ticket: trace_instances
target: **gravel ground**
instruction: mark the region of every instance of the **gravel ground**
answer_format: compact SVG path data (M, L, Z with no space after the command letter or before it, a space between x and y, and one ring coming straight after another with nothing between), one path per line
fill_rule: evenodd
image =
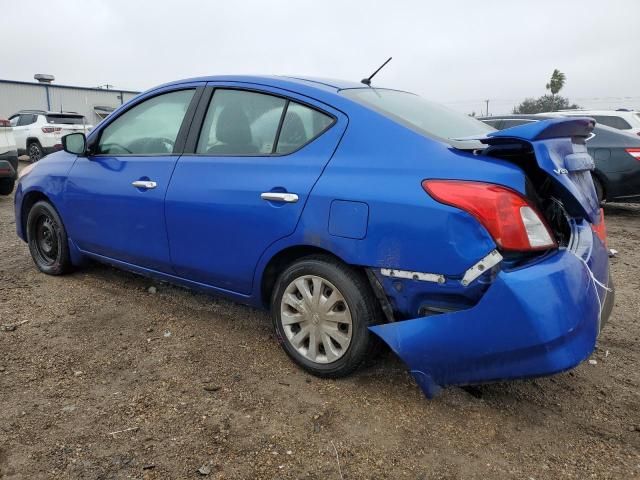
M640 206L620 205L606 207L611 247L620 251L612 266L617 288L616 306L592 359L570 372L549 378L462 389L450 387L434 400L426 400L398 360L388 353L350 378L336 381L315 379L295 367L276 343L267 314L219 299L162 284L99 265L60 278L37 273L25 245L15 235L12 197L0 197L0 324L19 324L14 330L0 329L0 477L8 479L59 478L266 478L353 479L370 478L453 479L640 478L640 314Z

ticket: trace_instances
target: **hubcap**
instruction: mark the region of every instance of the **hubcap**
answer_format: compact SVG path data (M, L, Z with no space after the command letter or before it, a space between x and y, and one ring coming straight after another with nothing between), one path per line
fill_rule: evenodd
M45 263L50 264L54 263L56 261L58 253L58 239L54 222L48 215L42 215L37 221L35 230L37 250Z
M342 357L346 352L350 344L352 336L352 318L347 304L344 297L334 285L319 276L306 275L296 279L286 288L281 303L281 323L288 342L295 348L297 352L312 362L324 364L331 363Z
M29 148L29 156L33 162L38 161L41 157L41 153L39 148L36 144L32 144Z

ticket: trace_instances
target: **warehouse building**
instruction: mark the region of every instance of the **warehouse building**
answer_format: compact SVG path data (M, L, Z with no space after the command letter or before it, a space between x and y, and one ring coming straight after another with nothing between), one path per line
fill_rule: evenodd
M54 76L38 74L34 77L38 82L30 82L6 80L0 80L0 118L7 118L18 111L27 109L34 110L69 111L80 113L86 117L88 123L95 125L117 107L136 96L140 92L109 88L94 88L53 84Z

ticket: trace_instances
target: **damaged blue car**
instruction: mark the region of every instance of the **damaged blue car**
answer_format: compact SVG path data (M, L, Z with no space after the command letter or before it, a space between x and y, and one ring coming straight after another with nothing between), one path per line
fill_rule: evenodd
M62 138L65 149L23 169L15 195L16 232L27 243L36 266L45 273L59 276L92 260L270 310L277 338L290 358L307 371L323 378L348 376L384 342L405 362L425 394L431 398L441 387L548 375L575 367L589 356L614 304L604 221L590 173L595 166L584 145L595 124L590 118L558 118L498 131L473 118L448 110L411 93L351 82L283 77L218 76L178 81L146 91L114 111L87 136L77 132Z

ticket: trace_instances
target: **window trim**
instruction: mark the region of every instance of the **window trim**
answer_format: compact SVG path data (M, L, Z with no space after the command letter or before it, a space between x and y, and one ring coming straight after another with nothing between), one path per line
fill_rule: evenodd
M207 85L201 99L194 117L182 155L192 157L218 158L231 157L247 157L251 158L266 157L282 157L294 154L313 142L323 135L337 124L338 120L337 116L318 107L307 102L281 94L257 88L221 85L219 86ZM196 153L197 145L204 126L205 118L214 96L216 90L235 90L273 96L285 100L285 105L282 112L271 153L245 154L222 154ZM276 150L280 135L284 122L284 118L291 102L296 103L327 116L331 118L331 122L322 130L313 137L296 149L286 153L277 153Z
M195 111L201 99L205 86L201 84L193 85L182 85L177 85L173 88L165 89L158 91L153 94L139 98L125 109L103 126L99 130L91 140L88 145L88 153L84 156L91 157L169 157L183 155L188 133L194 118ZM119 154L97 153L92 150L98 146L104 131L107 128L116 121L123 115L144 102L165 94L173 93L185 90L193 90L194 92L186 112L179 129L174 146L173 152L167 153L153 153L147 154L125 153Z

